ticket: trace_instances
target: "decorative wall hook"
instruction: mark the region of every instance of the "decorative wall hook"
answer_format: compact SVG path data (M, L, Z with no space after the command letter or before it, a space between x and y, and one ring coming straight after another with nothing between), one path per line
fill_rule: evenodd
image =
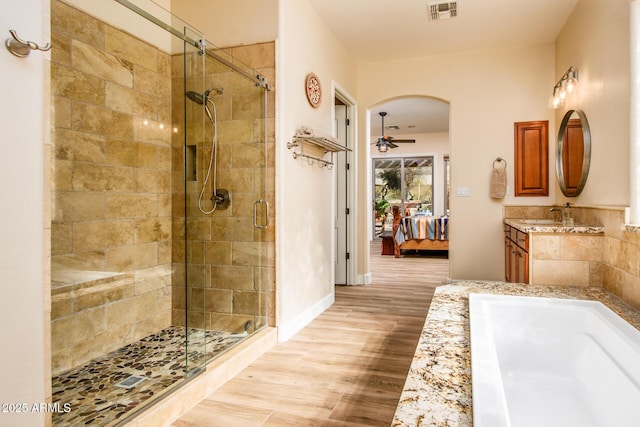
M8 50L14 55L21 58L27 57L32 50L47 51L51 49L50 43L46 43L45 45L41 47L36 42L22 40L17 34L15 30L8 30L13 38L6 39L5 45Z

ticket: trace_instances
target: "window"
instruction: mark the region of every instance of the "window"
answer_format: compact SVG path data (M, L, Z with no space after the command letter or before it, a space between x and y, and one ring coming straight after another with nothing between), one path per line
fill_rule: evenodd
M433 191L433 156L425 157L402 157L373 159L373 173L374 223L374 236L379 237L383 232L391 230L392 220L391 212L393 206L399 206L402 215L413 215L420 213L431 216L434 210Z

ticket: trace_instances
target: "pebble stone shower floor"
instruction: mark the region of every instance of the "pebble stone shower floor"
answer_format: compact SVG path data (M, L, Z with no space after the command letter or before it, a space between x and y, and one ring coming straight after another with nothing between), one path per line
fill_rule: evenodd
M153 397L160 395L185 378L186 374L184 368L187 361L187 350L189 369L196 367L240 341L243 337L233 336L230 332L208 331L197 329L189 329L189 347L185 350L185 328L171 326L90 362L85 365L65 372L52 379L52 388L53 402L70 405L70 412L58 412L53 414L53 426L59 427L96 426L113 426ZM117 383L132 375L141 376L147 379L130 389L116 387Z

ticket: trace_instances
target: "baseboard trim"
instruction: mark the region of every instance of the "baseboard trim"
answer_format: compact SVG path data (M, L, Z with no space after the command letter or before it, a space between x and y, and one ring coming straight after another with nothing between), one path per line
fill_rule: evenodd
M332 292L288 323L284 324L278 325L278 342L283 342L287 341L291 338L307 325L320 314L332 305L335 301L335 293Z
M363 275L358 275L358 284L361 285L368 285L372 283L371 273L368 273Z

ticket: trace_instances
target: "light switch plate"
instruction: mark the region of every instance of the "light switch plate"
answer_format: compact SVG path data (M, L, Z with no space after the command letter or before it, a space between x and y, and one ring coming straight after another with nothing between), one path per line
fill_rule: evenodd
M459 197L469 197L470 195L470 191L468 187L457 187L456 192L456 196Z

